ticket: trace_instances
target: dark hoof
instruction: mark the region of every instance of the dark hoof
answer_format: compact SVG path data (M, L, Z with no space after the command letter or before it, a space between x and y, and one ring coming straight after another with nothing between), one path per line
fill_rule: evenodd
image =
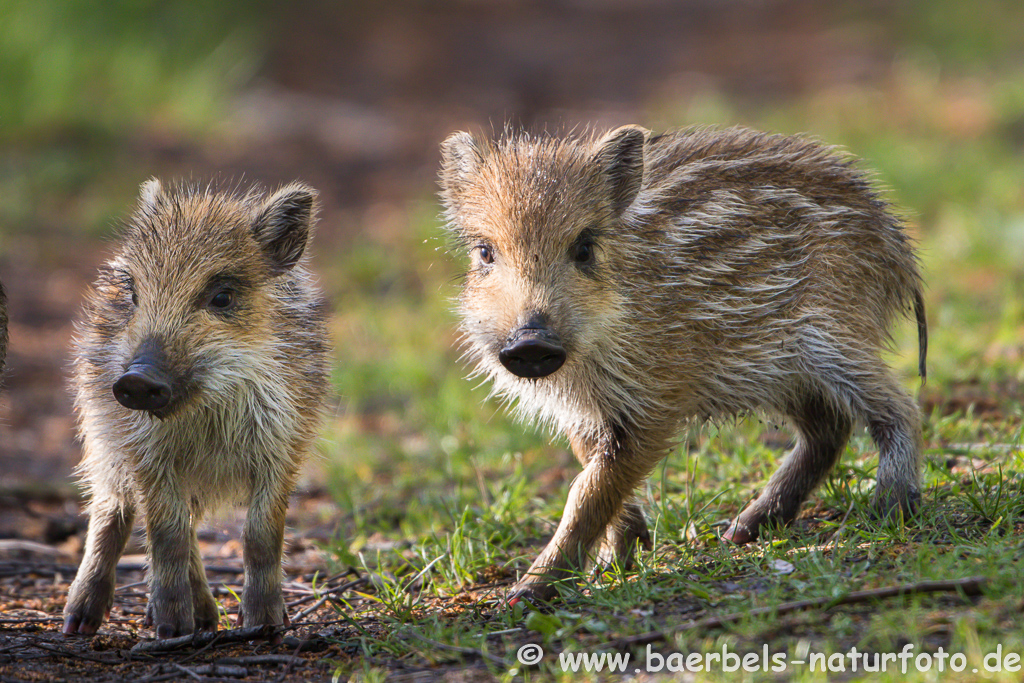
M268 640L271 645L280 645L283 641L283 633L276 629L270 636ZM283 627L290 627L291 623L290 618L286 608L283 613Z
M180 636L186 634L177 629L172 624L159 624L156 628L156 636L158 640L164 640Z
M208 622L204 621L202 622L196 621L194 625L194 632L216 632L218 629L218 622Z
M904 494L897 494L892 492L885 494L877 494L872 502L872 516L879 521L889 520L898 520L901 516L905 520L909 520L917 514L921 506L921 495L919 491L911 491Z
M78 614L67 614L62 627L62 633L65 635L93 635L98 631L99 623L94 624L83 620Z
M757 527L751 528L737 520L729 528L726 532L722 534L722 539L737 545L743 545L757 540L759 535Z
M152 600L147 606L146 614L143 621L143 626L154 629L157 639L162 640L181 636L190 635L196 630L196 620L191 616L177 624L167 621L168 618L174 619L172 615L167 615L159 616Z
M638 534L617 547L607 545L602 547L595 560L592 572L595 577L612 569L617 561L622 571L632 571L636 566L636 552L638 543L641 550L649 552L653 549L653 544L645 527L642 535Z
M512 608L521 601L532 605L549 602L558 594L554 587L548 584L534 583L535 584L518 585L511 590L505 600L505 604L508 608Z

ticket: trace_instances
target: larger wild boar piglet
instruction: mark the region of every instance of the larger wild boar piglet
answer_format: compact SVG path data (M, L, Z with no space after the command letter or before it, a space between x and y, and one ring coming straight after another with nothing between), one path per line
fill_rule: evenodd
M468 253L470 265L460 297L462 328L470 358L521 416L550 425L567 438L583 469L572 485L560 525L511 596L551 597L554 585L591 560L629 562L637 543L650 546L644 515L632 495L688 425L753 412L786 418L798 434L796 446L753 502L735 519L725 537L738 543L754 540L765 523L787 523L840 457L856 422L864 423L880 451L874 504L880 514L911 513L920 494L921 427L918 407L880 357L900 314L917 317L923 377L926 337L920 278L913 247L902 225L848 156L813 141L743 130L689 130L659 135L628 125L600 137L554 137L509 133L493 142L456 132L443 143L442 198L451 232Z

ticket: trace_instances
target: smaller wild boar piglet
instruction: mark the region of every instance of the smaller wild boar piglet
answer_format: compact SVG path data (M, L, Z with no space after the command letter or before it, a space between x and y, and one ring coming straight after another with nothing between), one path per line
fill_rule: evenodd
M142 185L139 205L113 258L103 266L86 299L76 331L72 385L83 452L79 471L91 495L85 555L69 593L63 629L65 634L94 634L112 607L116 566L138 513L144 517L150 566L150 595L145 618L160 639L218 628L218 607L208 585L195 531L205 512L218 503L244 502L249 507L242 534L245 576L237 623L251 626L288 623L281 587L285 514L300 464L318 433L326 391L325 305L302 258L311 236L317 203L315 190L296 183L266 197L255 190L241 196L188 186L163 189L156 179Z
M463 338L477 369L522 417L545 423L566 436L584 470L574 481L556 534L509 596L551 598L554 583L585 567L587 561L629 563L637 543L651 546L644 516L633 495L687 425L754 412L785 418L797 432L797 444L760 493L734 521L724 537L739 544L756 539L763 525L788 523L841 456L855 423L864 423L880 452L874 503L879 514L911 514L920 494L921 425L918 407L880 357L897 316L916 316L923 378L927 331L916 256L903 227L848 155L808 140L737 129L696 129L659 135L627 125L599 138L561 138L510 133L495 141L483 141L459 131L442 144L441 195L450 229L471 259L460 297Z

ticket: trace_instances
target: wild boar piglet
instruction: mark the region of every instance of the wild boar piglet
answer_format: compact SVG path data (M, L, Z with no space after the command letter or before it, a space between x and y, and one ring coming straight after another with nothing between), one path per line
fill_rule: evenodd
M566 437L583 469L573 484L555 535L510 596L551 597L554 584L593 560L628 564L637 543L650 547L647 525L633 494L689 424L755 412L789 420L798 443L760 493L733 522L724 537L736 543L752 541L766 523L788 523L841 456L855 423L863 423L880 450L874 504L880 514L911 513L920 496L921 424L918 407L880 356L900 315L916 318L923 378L927 336L918 264L905 228L850 156L813 141L740 129L692 129L658 135L627 125L602 136L555 137L510 133L490 142L459 131L442 143L441 195L449 228L470 259L459 300L465 344L477 370L521 417L549 425Z
M102 268L86 299L76 330L72 386L83 453L79 471L91 497L84 558L68 595L63 631L68 634L96 632L112 606L116 567L137 516L144 517L150 565L150 593L145 622L162 638L217 628L218 608L207 582L195 531L205 512L218 503L244 502L249 507L242 535L245 577L237 623L251 626L288 623L281 590L285 513L301 462L318 434L327 385L325 307L303 257L311 237L317 205L317 192L302 184L289 185L268 196L256 190L240 195L185 185L165 189L154 179L142 185L140 202L114 255Z

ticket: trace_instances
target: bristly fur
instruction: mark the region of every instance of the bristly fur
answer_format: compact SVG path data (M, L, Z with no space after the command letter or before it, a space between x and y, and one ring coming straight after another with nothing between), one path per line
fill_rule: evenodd
M539 137L508 133L494 141L479 141L466 133L455 133L442 145L441 195L450 232L472 258L459 300L465 348L477 374L491 379L494 390L521 417L549 424L585 451L575 453L586 467L597 449L628 449L630 465L593 472L593 485L622 489L622 494L601 494L601 528L630 507L627 499L687 423L753 412L789 417L808 443L768 486L758 514L739 520L748 523L790 517L789 497L801 500L824 474L806 452L823 447L828 470L837 455L831 452L849 420L866 423L883 451L879 475L879 505L908 509L917 493L920 428L916 407L880 359L898 315L917 316L923 374L927 338L918 263L903 225L848 154L810 140L740 129L691 129L658 136L628 125L605 136ZM527 318L538 313L549 319L567 354L564 365L548 377L517 378L498 362L498 353ZM577 558L596 537L590 530L583 536L556 536L523 585L549 583L563 556ZM580 239L591 240L596 256L584 273L567 255ZM815 441L813 415L825 416L835 429ZM581 523L567 505L563 526ZM474 256L482 247L493 263Z
M138 208L125 230L118 251L102 268L87 296L75 331L73 391L84 457L78 469L91 495L91 519L85 559L64 614L79 620L71 629L93 630L107 598L111 557L115 564L136 511L144 515L153 567L150 616L160 635L216 626L216 613L194 541L196 524L211 507L222 502L246 502L251 507L245 533L246 589L241 615L252 625L281 622L284 615L280 587L280 546L287 500L301 464L318 432L327 388L325 304L302 257L315 220L316 192L296 183L267 196L255 189L240 195L187 184L165 190L156 180L143 185ZM116 401L111 388L145 344L158 347L174 383L175 401L163 414L129 409ZM226 311L213 312L206 304L215 289L228 288L236 303ZM169 559L167 547L187 553L185 558Z

